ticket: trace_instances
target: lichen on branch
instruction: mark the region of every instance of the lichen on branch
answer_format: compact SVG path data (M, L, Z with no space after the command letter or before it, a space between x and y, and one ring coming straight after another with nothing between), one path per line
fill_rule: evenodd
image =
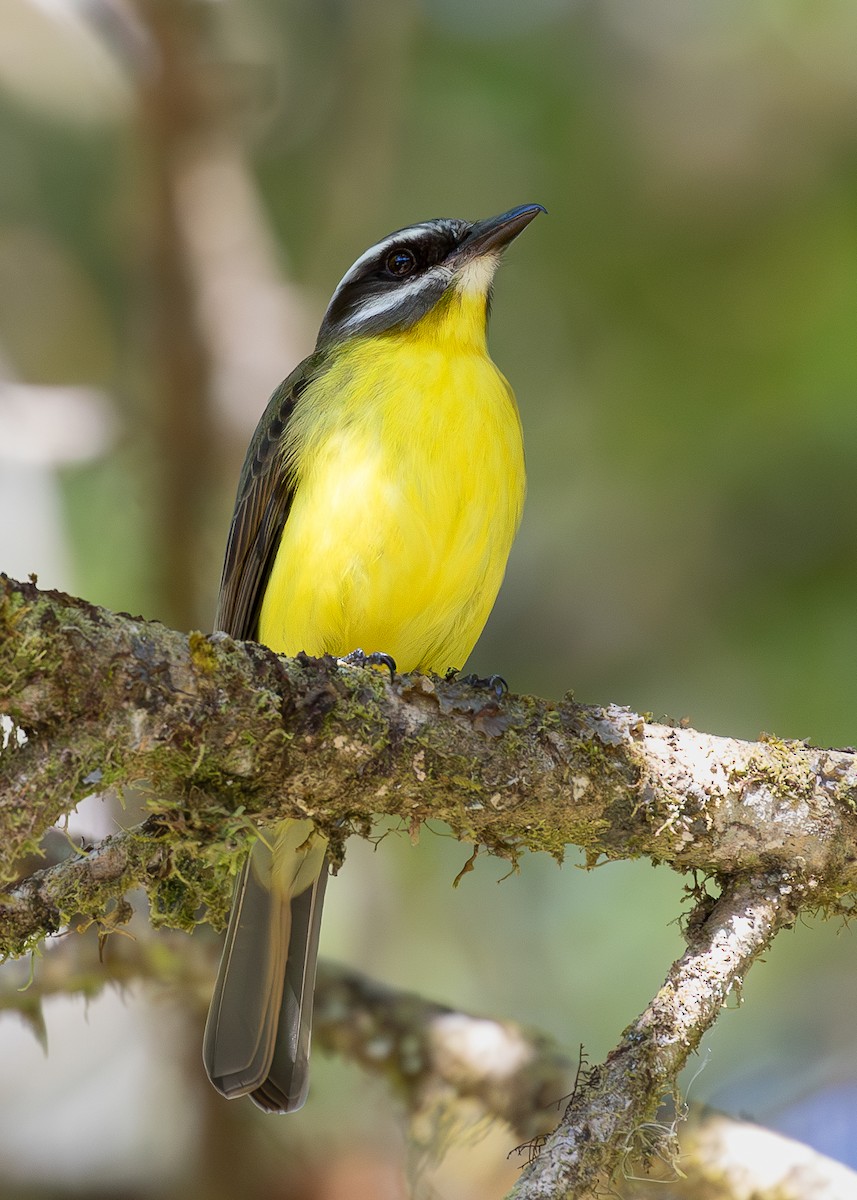
M627 709L502 694L466 679L388 674L342 666L332 659L290 658L220 635L186 634L0 576L0 711L14 725L0 752L0 877L11 884L25 855L37 852L44 833L90 793L133 786L145 794L149 815L143 823L21 879L0 896L0 955L18 955L79 916L108 931L122 918L124 893L139 884L147 890L154 923L186 928L203 918L222 923L231 876L251 830L285 816L311 817L328 836L335 861L348 834L369 831L375 814L396 817L413 834L427 818L444 820L457 837L514 861L524 848L562 857L568 845L581 847L588 862L641 856L716 879L719 900L697 888L695 911L687 924L688 951L671 969L663 987L603 1065L583 1074L559 1129L524 1173L514 1194L518 1200L578 1195L615 1177L624 1155L640 1152L635 1142L725 999L780 928L808 907L847 906L857 883L857 757L852 750L828 750L766 738L752 744L649 721Z
M161 890L173 871L173 905L163 906L162 919L186 923L180 870L172 868L179 847L220 846L222 878L228 875L249 825L288 816L310 816L330 835L336 854L349 832L366 830L376 813L397 817L412 831L428 818L444 820L458 837L513 860L524 848L561 857L569 844L582 848L588 859L641 857L723 877L739 872L780 869L796 873L821 904L849 894L857 880L857 760L851 751L829 751L769 739L753 744L649 722L627 709L504 695L463 680L352 669L327 659L279 657L264 647L218 635L186 634L0 576L0 709L18 728L0 754L0 876L13 880L21 857L36 850L43 833L91 792L134 785L144 789L158 839L158 871L137 855L110 888L141 883ZM98 903L98 880L76 897ZM10 952L16 941L0 933L0 949ZM27 923L18 905L17 945ZM37 905L30 911L30 933L36 933Z

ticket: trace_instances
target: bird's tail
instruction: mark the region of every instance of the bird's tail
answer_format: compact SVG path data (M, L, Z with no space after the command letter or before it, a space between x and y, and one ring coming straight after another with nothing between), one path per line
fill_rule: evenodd
M274 1112L292 1111L302 1106L307 1094L309 1047L319 931L327 875L326 840L316 832L311 821L288 820L274 827L271 843L257 839L239 878L204 1036L203 1057L206 1070L215 1088L228 1098L249 1094L261 1108Z

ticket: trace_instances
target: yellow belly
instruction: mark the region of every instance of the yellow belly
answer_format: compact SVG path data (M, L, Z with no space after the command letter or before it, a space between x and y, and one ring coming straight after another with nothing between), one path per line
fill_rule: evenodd
M400 671L463 667L493 606L522 511L525 481L520 425L512 392L478 341L451 344L418 330L343 346L324 375L301 395L284 452L295 479L295 496L269 580L260 614L259 639L279 652L344 655L356 648L392 654Z

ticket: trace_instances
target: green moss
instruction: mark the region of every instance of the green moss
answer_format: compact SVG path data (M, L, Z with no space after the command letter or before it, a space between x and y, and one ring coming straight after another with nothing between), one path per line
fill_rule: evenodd
M764 783L779 800L794 802L811 799L815 789L815 776L809 755L795 756L795 747L802 749L801 745L764 734L759 739L765 750L753 750L747 760L745 767L732 769L729 782L744 780L749 782Z
M857 791L853 783L842 781L836 785L835 792L836 797L849 811L853 812L857 811Z
M188 642L190 658L195 668L203 674L208 675L214 672L218 664L217 656L209 637L198 631L191 631L188 636Z

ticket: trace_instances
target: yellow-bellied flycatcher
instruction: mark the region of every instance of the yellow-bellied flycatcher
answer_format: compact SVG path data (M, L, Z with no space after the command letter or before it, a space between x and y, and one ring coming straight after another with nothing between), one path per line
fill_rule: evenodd
M486 332L492 281L501 253L543 208L532 203L480 222L436 218L393 233L362 254L338 284L324 317L315 351L276 389L253 437L241 475L221 582L217 628L239 639L256 639L279 653L345 656L356 648L393 657L400 671L445 671L463 666L493 607L522 511L526 484L522 439L514 394L486 352ZM205 1035L204 1063L214 1085L227 1098L245 1094L268 1111L292 1111L305 1101L316 954L326 872L326 842L309 820L286 820L255 842L238 884Z

